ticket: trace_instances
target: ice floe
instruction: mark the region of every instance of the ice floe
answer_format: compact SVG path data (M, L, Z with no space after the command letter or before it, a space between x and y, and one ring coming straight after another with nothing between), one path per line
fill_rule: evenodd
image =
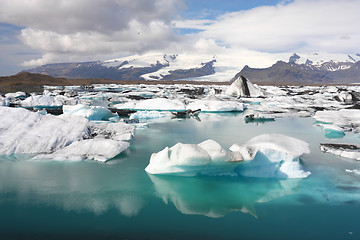
M151 174L165 174L185 176L210 175L232 175L248 177L273 178L305 178L311 173L303 170L299 158L302 154L311 152L306 142L290 137L278 134L265 134L256 137L241 145L236 144L232 145L229 152L223 149L220 144L212 140L207 140L199 144L188 144L178 143L172 147L168 147L157 153L152 154L148 165L145 170Z
M333 124L342 128L346 130L351 131L360 132L360 110L356 109L339 109L341 110L323 111L317 111L313 117L318 121L321 122L326 123Z
M360 160L360 145L358 144L353 144L335 143L321 143L320 146L321 151L334 154L343 157L358 160Z
M78 105L64 105L63 107L63 111L65 115L72 115L81 116L86 118L90 120L107 120L111 117L114 116L110 110L104 107L98 106L89 106L81 104L76 104Z
M24 107L55 107L53 106L59 107L63 105L65 103L59 97L55 97L49 94L45 94L47 95L34 95L30 96L21 102L21 105Z
M134 133L134 127L121 122L117 123L106 123L95 124L82 117L78 116L63 114L59 116L45 115L29 111L25 109L19 108L0 107L1 124L0 131L0 154L52 154L53 158L58 160L63 159L93 159L103 161L112 158L128 147L128 143L123 141L131 139ZM95 150L99 152L96 155Z
M130 144L128 142L111 140L112 139L91 139L80 141L73 142L72 144L50 154L42 154L35 157L32 159L48 159L60 161L73 161L90 160L94 160L102 162L105 162L110 159L115 157L128 148Z
M243 111L244 109L244 104L240 102L233 101L211 100L197 100L189 103L186 107L188 109L192 110L201 109L202 112L236 112Z
M139 112L132 113L129 118L130 119L155 119L169 117L170 115L170 113L169 112L157 111L137 111Z
M185 110L185 104L181 101L176 99L156 98L152 98L154 99L149 99L138 101L130 101L122 104L118 104L114 105L114 108L121 109L145 110L154 110L169 111L173 110L174 111L178 110L180 111Z
M310 153L308 143L298 139L279 134L264 134L253 138L244 144L241 145L235 144L230 147L231 151L240 153L243 156L244 160L250 160L250 161L238 166L236 171L239 175L249 177L281 178L305 178L311 173L304 170L300 162L299 158L302 154L306 154Z
M240 76L226 89L225 94L233 96L242 97L258 97L263 95L263 93L258 87L253 84L243 76Z

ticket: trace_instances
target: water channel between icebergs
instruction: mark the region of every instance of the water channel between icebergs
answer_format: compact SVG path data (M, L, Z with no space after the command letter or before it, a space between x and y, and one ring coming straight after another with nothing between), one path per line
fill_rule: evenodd
M2 236L9 236L13 239L20 238L37 237L45 239L55 237L101 238L106 237L138 239L240 239L305 239L356 239L360 237L358 218L360 214L360 176L345 170L348 169L359 169L359 162L319 151L319 142L336 142L338 139L327 139L319 127L314 126L315 120L311 118L284 118L263 124L245 123L242 114L231 114L199 113L200 121L193 119L154 120L152 124L142 129L137 129L129 149L106 164L89 161L70 163L63 162L29 161L26 156L0 157L0 232ZM189 143L198 143L207 139L214 139L225 148L229 148L233 143L243 143L255 136L266 133L279 133L309 142L311 153L301 156L303 167L312 173L308 178L281 180L221 177L196 177L192 178L156 176L148 175L144 170L149 161L150 155L178 142ZM358 143L359 136L348 132L341 142Z

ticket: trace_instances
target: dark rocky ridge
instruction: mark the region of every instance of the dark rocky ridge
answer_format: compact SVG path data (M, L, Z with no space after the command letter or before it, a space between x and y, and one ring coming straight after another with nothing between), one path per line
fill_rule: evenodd
M162 68L169 66L168 62L162 65L159 61L155 64L153 64L148 67L136 67L120 68L128 63L127 62L119 63L117 67L111 66L105 66L99 61L95 61L93 62L64 63L49 64L27 70L25 72L45 74L53 77L57 77L75 79L92 78L116 80L125 80L129 81L136 80L144 80L141 75L155 72ZM151 77L155 80L177 80L182 79L205 76L215 73L213 65L216 60L212 60L212 61L201 63L201 67L197 68L171 70L169 75L164 76L160 79L155 76Z
M350 67L348 68L335 71L328 71L330 62L325 63L324 66L318 67L308 64L297 64L293 62L285 63L287 62L279 61L268 68L253 68L246 66L236 75L234 79L241 75L246 76L251 81L257 83L270 83L277 84L286 83L309 84L343 84L360 83L360 62L352 63L344 63ZM333 62L335 66L341 64Z

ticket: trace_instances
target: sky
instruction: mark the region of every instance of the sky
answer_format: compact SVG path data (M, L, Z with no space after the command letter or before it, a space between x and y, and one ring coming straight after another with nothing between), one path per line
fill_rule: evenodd
M161 51L165 53L201 52L216 53L220 51L235 52L239 49L268 55L283 53L300 53L319 52L353 54L360 53L360 29L358 25L360 21L360 0L293 0L289 1L267 0L161 0L0 0L0 76L15 74L22 70L49 63L106 60L136 54L142 54L153 51Z

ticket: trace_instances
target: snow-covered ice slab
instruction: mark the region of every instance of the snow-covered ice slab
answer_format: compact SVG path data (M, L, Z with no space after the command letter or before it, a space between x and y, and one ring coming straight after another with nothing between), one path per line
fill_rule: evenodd
M360 132L360 110L356 109L340 109L342 110L334 111L317 111L313 117L319 122L330 123L343 128L350 131L354 130L356 132Z
M117 123L105 123L95 124L84 118L79 116L69 115L64 114L59 116L44 115L19 108L0 107L0 117L1 121L0 130L0 154L54 154L53 158L49 156L50 159L62 160L87 159L93 159L103 161L112 158L129 146L128 143L122 141L131 139L134 133L134 127L121 122ZM98 153L94 153L95 149Z
M64 105L63 107L63 111L65 115L72 115L81 116L90 120L109 120L109 118L115 116L115 115L111 113L111 111L104 107L98 106L89 106L81 104L76 104L78 105Z
M270 178L306 178L310 173L303 170L299 158L302 154L311 152L306 142L293 138L278 134L264 134L254 138L242 145L235 144L230 147L231 152L226 151L218 143L213 140L207 140L199 144L188 144L178 143L171 148L167 147L158 153L153 153L150 159L149 165L144 169L151 174L165 174L185 176L210 175L225 175L251 177Z
M169 112L165 112L161 111L162 112L156 111L139 111L130 115L129 119L155 119L169 117L171 116Z
M320 144L320 147L321 151L334 154L343 157L358 160L360 160L360 145L358 144L344 144L326 143L322 143L324 144Z
M196 100L194 101L189 103L186 107L186 109L194 110L201 109L202 112L239 112L244 111L244 104L236 101L231 101L211 100Z
M138 101L132 101L122 104L118 104L114 105L114 108L122 109L143 110L150 110L171 111L181 111L185 110L185 104L181 101L176 99L156 98L152 98L154 99L149 99Z
M110 159L115 157L128 148L130 144L128 142L120 141L116 141L109 139L98 139L91 139L79 141L74 142L68 146L57 151L51 154L45 154L39 155L33 158L37 160L42 159L61 161L73 161L90 160L94 160L102 162L105 162Z
M44 95L38 95L30 96L21 102L21 106L26 107L61 107L64 103L62 99L62 95L61 97L55 97L48 94Z

